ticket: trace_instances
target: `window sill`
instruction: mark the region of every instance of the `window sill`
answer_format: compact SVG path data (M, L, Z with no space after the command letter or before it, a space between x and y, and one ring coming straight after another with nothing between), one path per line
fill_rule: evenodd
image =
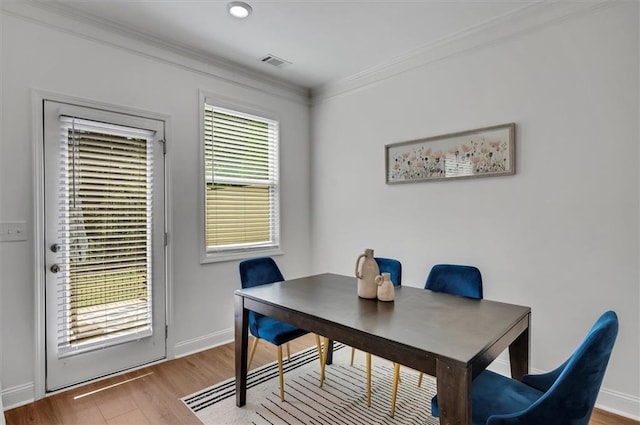
M201 255L200 262L202 264L222 262L241 260L258 257L284 255L284 251L280 248L266 248L264 249L255 249L244 251L239 251L224 253L205 253Z

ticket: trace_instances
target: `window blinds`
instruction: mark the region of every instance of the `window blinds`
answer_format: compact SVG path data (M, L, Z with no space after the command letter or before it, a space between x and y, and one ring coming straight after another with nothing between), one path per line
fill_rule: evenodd
M206 181L206 244L208 252L243 250L260 247L277 247L279 243L278 158L278 122L271 120L216 107L205 105L204 114L205 177Z
M60 200L57 285L58 295L58 346L60 355L123 342L151 335L151 288L152 252L151 248L152 202L152 132L144 130L61 116Z

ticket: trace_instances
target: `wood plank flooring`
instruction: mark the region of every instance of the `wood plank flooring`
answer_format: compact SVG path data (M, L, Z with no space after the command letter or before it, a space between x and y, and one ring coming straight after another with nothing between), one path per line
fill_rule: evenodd
M234 376L234 344L227 344L219 347L157 365L148 367L50 396L31 404L4 412L7 425L179 425L201 424L183 404L179 398ZM638 422L596 409L589 425L640 425ZM276 349L268 343L261 343L257 349L252 368L276 360ZM313 336L308 335L291 343L291 351L296 352L315 344Z

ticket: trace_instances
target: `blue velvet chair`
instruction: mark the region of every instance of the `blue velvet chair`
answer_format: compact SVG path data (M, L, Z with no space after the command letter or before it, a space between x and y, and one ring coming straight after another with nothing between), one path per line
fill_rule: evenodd
M472 419L474 425L588 425L615 341L618 330L618 318L614 311L608 311L597 320L581 344L569 359L553 371L539 375L526 375L519 381L485 370L472 383ZM439 416L437 396L432 399L432 415Z
M402 276L402 267L401 262L395 259L378 257L374 258L378 265L380 273L386 272L390 273L390 279L394 286L401 286Z
M470 298L479 299L483 299L483 290L482 277L479 269L473 266L464 265L442 264L438 264L433 266L429 273L425 284L425 288L436 292L442 292L454 295L464 296ZM394 417L398 383L400 380L400 364L395 364L390 416ZM420 388L423 378L423 373L419 374L418 385Z
M401 262L395 259L379 257L375 257L380 273L386 272L390 273L390 279L394 286L396 287L401 285L402 275L402 267ZM366 352L367 385L367 402L370 407L371 404L371 354ZM355 352L355 348L352 347L350 363L353 367ZM324 379L324 363L321 373L321 387ZM325 346L328 342L328 338L325 338Z
M308 331L300 329L287 323L250 311L248 320L250 333L255 337L248 362L248 368L250 368L258 343L262 338L277 347L280 388L280 398L284 402L284 382L282 362L282 345L287 343L287 351L290 358L289 342L308 333ZM284 278L274 260L268 256L241 261L239 268L242 288L247 288L282 281ZM316 334L316 344L318 348L320 362L322 367L322 356L319 338Z
M390 273L390 279L395 287L401 286L402 274L402 269L401 262L395 259L386 258L378 257L374 257L379 269L380 274L386 272ZM355 353L355 348L352 348L351 354L350 365L353 366Z
M479 269L473 266L445 264L439 264L433 266L428 276L425 284L425 288L436 292L443 292L478 299L483 299L482 278Z
M401 286L402 274L402 267L401 262L395 259L379 257L374 257L378 266L380 274L386 272L390 273L390 279L394 286L395 287ZM367 385L367 401L369 407L371 404L371 354L366 352ZM350 364L353 366L355 352L355 348L352 347Z

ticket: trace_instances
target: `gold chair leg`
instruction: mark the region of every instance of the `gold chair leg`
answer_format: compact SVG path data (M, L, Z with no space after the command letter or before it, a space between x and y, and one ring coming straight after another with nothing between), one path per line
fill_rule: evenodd
M281 401L284 401L284 387L283 366L282 351L282 347L281 345L277 346L278 365L279 373L280 395Z
M255 352L258 345L259 339L260 338L254 338L254 342L252 345L252 346L249 359L247 368L250 369Z
M371 354L367 352L366 357L367 379L367 403L370 408L371 404Z
M289 343L286 343L287 353L287 360L290 361L290 347Z
M392 417L394 417L395 411L398 384L400 380L400 364L396 363L394 363L394 373L391 404L390 415Z
M423 378L423 372L420 372L418 380L418 387L421 387L422 382Z
M321 363L320 384L320 388L321 386L322 388L325 377L325 372L327 353L328 349L329 339L328 337L324 337L324 349L322 350L321 357Z
M355 353L355 348L352 347L351 351L350 366L353 366Z
M320 367L322 367L322 350L321 343L319 335L315 334L315 339L318 352L319 355Z
M319 335L315 334L316 345L317 347L319 358L321 375L320 378L320 386L322 386L323 377L322 376L322 371L323 357L321 344Z

